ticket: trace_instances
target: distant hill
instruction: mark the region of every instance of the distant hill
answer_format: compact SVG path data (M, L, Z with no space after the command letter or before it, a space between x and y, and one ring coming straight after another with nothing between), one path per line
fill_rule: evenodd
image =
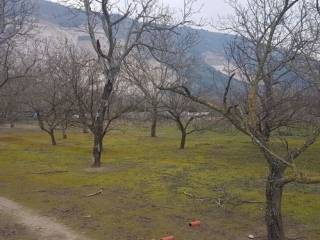
M36 15L39 25L38 34L47 37L60 37L62 36L67 37L80 46L87 47L91 47L90 44L89 37L85 30L86 22L86 16L84 12L66 7L57 3L41 0L37 0ZM225 46L233 37L232 35L196 29L191 29L195 31L198 37L198 44L192 48L192 54L202 63L199 67L199 71L195 80L199 87L203 87L206 88L214 86L216 91L223 91L227 77L222 70L225 62L224 51ZM184 27L179 30L182 31L186 31L192 28ZM123 26L124 30L127 26Z

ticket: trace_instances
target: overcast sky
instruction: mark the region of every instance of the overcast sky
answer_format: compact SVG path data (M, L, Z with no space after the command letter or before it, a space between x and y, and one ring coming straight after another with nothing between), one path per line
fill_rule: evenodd
M194 16L195 20L199 20L199 19L203 18L209 21L217 22L219 16L223 17L233 12L232 11L228 4L227 5L226 0L197 0L196 4L195 5L195 9L200 9L199 13L198 14ZM166 5L168 5L174 9L182 9L184 0L159 0L161 3L161 1ZM205 27L210 30L215 30L210 27ZM238 0L241 2L245 2L247 0ZM119 0L119 2L123 2L127 0L125 0ZM59 2L59 0L50 0L52 1Z
M195 17L199 19L202 17L210 21L212 20L216 21L217 20L219 16L224 16L228 14L232 13L232 11L230 7L226 2L225 0L198 0L196 4L196 9L200 9L200 12ZM183 0L162 0L165 4L169 5L174 8L179 9L183 8Z

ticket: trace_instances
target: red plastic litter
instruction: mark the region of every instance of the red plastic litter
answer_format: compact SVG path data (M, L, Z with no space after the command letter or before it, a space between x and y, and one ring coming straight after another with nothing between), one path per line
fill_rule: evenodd
M175 240L175 237L173 236L167 236L160 239L161 240Z
M201 221L197 220L194 220L190 222L189 225L191 227L199 227L201 225Z

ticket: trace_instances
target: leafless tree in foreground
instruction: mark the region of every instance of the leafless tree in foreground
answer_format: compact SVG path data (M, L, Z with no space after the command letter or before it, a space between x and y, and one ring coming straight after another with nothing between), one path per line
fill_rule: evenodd
M225 26L236 35L235 40L230 46L228 51L235 69L228 82L222 101L216 101L193 94L184 86L175 86L164 88L180 94L221 114L233 124L240 131L251 138L253 142L261 151L269 167L269 173L267 178L265 195L266 199L265 219L267 228L268 240L284 240L285 236L281 213L282 197L284 186L290 183L313 184L320 183L320 176L307 174L296 166L295 162L316 140L320 133L318 119L314 117L310 104L310 97L314 90L306 80L291 70L292 66L306 48L316 40L317 36L306 34L309 30L304 20L308 17L309 4L304 2L296 0L260 0L256 1L248 1L246 8L233 1L231 5L235 11L235 16L227 21ZM281 132L291 128L305 128L307 136L304 143L298 147L289 145L290 140ZM236 75L243 83L243 97L231 97L233 92L230 88L231 83Z
M94 135L93 160L93 167L100 167L101 163L102 143L104 136L104 125L105 119L108 109L108 103L113 92L125 59L129 56L132 51L138 47L142 47L147 49L151 52L164 50L157 46L157 41L153 37L153 33L161 31L174 31L174 29L188 22L188 19L192 13L192 5L195 0L186 0L184 9L182 19L178 21L174 21L171 13L165 8L158 4L156 0L136 0L128 1L122 6L118 3L113 2L108 0L96 1L83 0L82 2L86 12L88 21L88 29L91 39L92 45L98 56L100 64L103 68L104 79L103 84L103 90L101 94L100 101L94 121L92 123L92 131ZM103 33L103 36L96 34L100 29Z

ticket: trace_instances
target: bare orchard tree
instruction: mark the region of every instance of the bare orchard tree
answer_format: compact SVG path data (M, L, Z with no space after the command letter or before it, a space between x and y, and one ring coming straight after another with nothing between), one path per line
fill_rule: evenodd
M46 77L42 77L41 79L37 80L29 94L30 94L30 98L28 104L34 113L33 116L38 122L40 129L50 135L51 143L54 147L57 144L55 134L55 132L62 123L63 121L63 113L64 103L65 99L60 95L60 84L58 78Z
M33 3L28 0L0 0L0 91L2 107L1 105L1 115L13 126L16 118L17 118L22 105L21 99L24 97L23 93L27 87L26 82L30 77L37 59L35 48L24 43L32 26L32 21Z
M24 105L26 98L26 94L25 94L30 86L30 81L35 74L35 65L37 61L38 57L38 48L31 46L26 46L22 51L17 50L9 56L11 60L6 62L6 67L8 71L4 76L8 81L5 82L0 89L0 93L1 105L0 109L1 115L1 121L10 123L11 127L14 127L15 122L21 114L21 112L25 110ZM15 76L11 78L7 78L7 76Z
M59 64L63 60L63 56L59 50L53 46L55 46L53 42L45 42L42 51L42 58L37 67L37 73L35 78L33 79L32 86L28 91L28 105L32 110L41 130L49 134L53 146L57 144L55 135L55 131L61 126L65 127L66 121L72 111L73 103L70 99L70 92L68 82L62 72Z
M0 109L0 123L9 123L11 128L12 128L16 125L15 124L18 119L22 114L25 109L24 107L25 101L25 93L26 93L29 86L28 85L29 81L25 78L22 82L18 80L9 82L4 86L0 92L0 100L1 104Z
M33 65L30 61L31 66L25 66L24 71L20 71L18 74L15 70L15 61L23 61L25 56L21 52L22 47L18 52L19 47L27 36L31 28L32 24L32 19L33 5L31 1L27 0L0 0L0 88L4 86L8 82L12 80L19 79L23 78L29 71Z
M147 53L142 53L141 51L137 51L130 59L125 62L125 78L137 88L140 90L148 106L148 110L150 114L151 118L151 126L150 137L156 137L156 132L158 120L160 115L163 110L163 105L164 91L159 90L159 86L164 85L168 79L167 72L168 68L164 66L164 65L153 60L151 56Z
M92 54L78 49L74 46L68 43L65 47L66 60L62 62L61 69L62 73L65 79L67 79L68 85L72 90L72 94L71 96L74 102L74 107L73 109L74 115L78 116L78 120L79 124L90 131L94 136L93 158L100 160L103 149L103 141L99 141L99 139L103 139L112 128L113 123L125 113L132 110L136 107L136 100L134 91L131 91L130 86L127 85L127 82L119 79L114 85L113 92L106 103L105 101L106 113L103 119L102 132L96 132L95 123L96 125L96 120L99 116L99 106L101 106L101 96L104 90L104 80L103 69L101 65L97 64L97 60L92 57ZM93 163L95 167L100 167L101 161Z
M151 130L151 137L155 137L156 133L157 121L163 110L163 101L165 93L160 90L159 86L163 86L175 80L174 75L179 72L180 75L193 65L195 61L190 53L190 49L195 45L198 39L195 31L183 28L177 30L179 33L168 31L159 31L155 34L158 44L158 48L162 49L162 51L154 52L146 51L146 49L141 47L137 48L129 58L124 61L125 68L127 79L135 85L143 94L146 101L150 107L149 110L152 119Z
M167 94L164 101L164 105L167 113L168 118L172 120L176 123L181 135L180 145L180 149L184 149L185 147L187 136L197 131L205 130L198 123L200 119L201 119L208 115L207 113L201 112L201 109L198 104L194 103L191 99L179 94L173 93L172 92Z
M235 15L224 23L228 30L236 34L235 40L230 46L228 51L235 69L229 80L221 102L216 100L211 100L192 93L184 86L174 86L166 88L220 113L232 123L236 128L249 137L262 153L269 167L269 173L267 177L265 193L266 201L265 219L266 223L268 240L285 240L285 232L283 227L281 206L284 187L290 183L311 184L320 183L320 176L307 174L297 167L295 162L316 140L320 133L319 123L314 116L310 104L310 96L315 91L305 79L298 76L290 70L292 64L302 53L308 44L312 44L315 36L306 33L308 27L305 23L308 7L306 2L295 0L285 0L281 1L273 0L249 0L247 6L242 6L233 0L231 5L235 11ZM306 140L298 147L292 147L288 138L281 132L293 128L305 128ZM235 75L244 85L242 97L232 96L231 82Z
M97 137L95 130L95 122L100 113L98 107L101 103L100 97L103 90L102 86L103 82L102 70L97 67L96 63L91 63L87 69L87 72L82 74L82 78L72 78L72 83L73 93L76 100L77 107L77 111L79 114L79 119L82 125L89 129L95 138L94 142L93 157L95 159L99 159L99 163L95 162L93 164L94 167L100 167L101 163L101 154L103 150L103 141L99 141L98 139L102 139L112 130L113 123L125 113L134 110L137 104L134 97L134 92L130 92L130 88L125 81L117 81L111 96L106 104L106 114L103 120L102 133L101 131Z
M91 128L94 135L94 139L93 156L94 160L93 167L100 167L101 163L102 143L105 130L105 119L111 117L107 116L110 97L113 95L114 87L117 83L124 61L136 47L144 47L151 51L164 51L157 46L157 41L152 38L153 33L160 31L172 31L176 28L188 22L188 19L192 13L192 7L194 0L186 0L182 19L175 22L172 15L168 9L163 7L154 0L133 0L127 1L122 4L118 2L107 0L97 1L82 0L85 9L88 21L88 31L90 35L93 48L96 52L100 63L103 68L103 74L104 78L101 82L103 89L101 93L99 104L96 115L91 124ZM97 33L103 31L103 36Z
M300 75L300 77L308 79L314 86L320 94L320 63L319 59L320 49L320 12L319 1L317 1L315 6L311 6L309 10L309 16L304 23L308 26L308 30L304 33L309 35L314 36L315 40L312 44L309 44L307 48L304 49L301 56L295 60L294 64L291 65L293 71Z

